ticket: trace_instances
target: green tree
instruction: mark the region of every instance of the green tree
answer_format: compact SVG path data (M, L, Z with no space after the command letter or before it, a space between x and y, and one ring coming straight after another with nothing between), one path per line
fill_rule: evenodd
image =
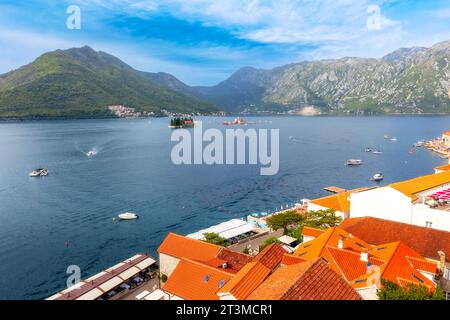
M400 286L393 282L386 280L382 280L383 288L377 290L377 295L380 300L444 300L444 295L442 289L438 288L432 292L426 287L421 285L409 284L404 288Z
M276 244L281 244L281 241L277 239L279 238L273 237L269 237L271 238L267 238L264 242L259 248L260 253L264 248L273 243Z
M303 229L303 225L299 225L301 226L294 227L289 229L287 233L287 235L296 239L297 239L298 243L301 243L303 239L303 233L302 235Z
M294 210L290 210L282 213L276 214L268 218L267 221L268 226L273 230L283 229L285 234L289 233L288 232L288 228L289 226L301 224L304 220L304 217L298 213Z
M217 245L226 247L230 245L230 243L225 239L221 237L216 233L205 233L204 235L205 239L204 241L209 243Z
M334 227L338 225L342 222L342 218L336 215L336 211L332 209L325 210L313 211L308 212L306 220L304 224L306 226L321 229L327 229L331 227Z

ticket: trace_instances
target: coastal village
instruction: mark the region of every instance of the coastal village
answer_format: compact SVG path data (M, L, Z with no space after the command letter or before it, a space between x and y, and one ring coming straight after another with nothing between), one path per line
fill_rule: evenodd
M168 233L157 250L157 259L145 254L138 254L75 285L51 296L47 300L369 300L392 299L393 295L419 293L428 299L450 299L450 163L436 168L431 174L380 186L347 190L336 187L326 187L330 195L316 199L306 199L273 213L255 213L241 219L235 219L186 235ZM446 132L440 137L425 144L427 148L448 156L450 149L450 132Z

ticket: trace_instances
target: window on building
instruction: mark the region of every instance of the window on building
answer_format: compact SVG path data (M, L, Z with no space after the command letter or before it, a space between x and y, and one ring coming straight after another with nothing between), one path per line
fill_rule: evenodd
M444 292L445 301L446 300L450 300L450 292Z
M432 222L428 221L426 221L426 227L428 228L432 228Z

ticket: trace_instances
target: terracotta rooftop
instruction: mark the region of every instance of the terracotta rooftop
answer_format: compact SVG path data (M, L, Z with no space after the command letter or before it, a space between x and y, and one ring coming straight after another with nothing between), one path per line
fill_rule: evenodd
M178 258L184 258L203 263L213 267L222 269L222 270L233 274L239 271L242 267L254 258L245 254L229 250L229 249L202 241L179 235L170 232L158 249L158 252ZM222 268L224 264L226 264L226 268Z
M445 171L440 173L423 176L389 185L392 189L393 188L409 197L414 201L418 199L416 195L418 193L424 191L446 184L450 183L450 171Z
M247 298L250 300L362 300L361 296L344 280L337 273L330 269L321 258L293 265L281 267L278 269Z
M434 168L437 170L446 171L450 171L450 164L447 164L445 165L440 166Z
M224 248L222 248L216 257L210 260L205 262L205 264L215 267L222 268L225 263L227 267L223 270L233 273L237 273L245 265L253 260L252 256L241 253Z
M247 264L236 274L234 278L227 283L223 288L219 290L218 294L230 294L239 300L245 300L273 271L277 267L278 267L285 253L284 249L280 246L276 244L271 244L259 253L253 260L253 261Z
M293 256L306 260L312 260L319 257L328 263L330 268L340 274L345 280L356 288L365 287L371 274L369 266L378 266L382 278L401 284L398 280L400 277L417 284L421 284L430 287L435 287L435 284L419 272L421 271L428 272L431 276L436 272L437 264L426 260L419 254L401 242L395 242L373 246L347 232L340 228L335 227L329 229L324 233L315 239L301 245L297 249ZM367 253L368 262L361 261L361 253ZM284 259L285 264L292 264L296 262L295 259Z
M262 264L266 267L272 270L278 266L281 262L283 256L286 252L280 245L274 244L270 244L263 249L252 261L259 262Z
M185 258L197 261L205 262L217 257L217 256L222 249L222 247L186 237L172 233L169 233L160 246L157 251L164 254L169 255L173 257L180 258Z
M163 287L163 290L175 295L186 300L218 300L218 296L215 294L234 276L230 274L213 267L187 259L182 258L177 266Z
M367 190L367 188L361 188L338 193L336 194L313 200L309 201L312 203L326 208L333 209L340 212L347 214L350 212L350 202L348 198L350 197L351 193L361 192L362 191Z
M304 236L308 236L313 237L315 238L319 236L326 231L320 229L304 226L302 231L302 235Z
M438 250L446 253L446 261L450 263L450 232L443 231L434 229L407 224L371 217L362 217L360 218L350 218L344 221L339 227L344 230L352 234L356 237L360 238L371 244L376 245L397 241L401 241L421 255L426 258L435 260L439 260Z

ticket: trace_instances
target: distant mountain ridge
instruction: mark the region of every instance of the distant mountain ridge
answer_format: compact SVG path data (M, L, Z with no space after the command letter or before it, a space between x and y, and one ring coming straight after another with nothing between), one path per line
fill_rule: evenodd
M325 114L397 114L450 113L450 41L435 44L430 48L416 47L399 49L380 59L373 59L349 57L335 60L308 61L291 64L270 70L263 70L246 67L239 70L226 80L213 87L195 87L183 86L182 92L206 99L231 112L248 110L250 112L299 110L306 107L312 107ZM165 80L159 80L162 85Z
M119 59L104 52L97 52L86 46L81 48L74 48L67 50L58 50L44 54L31 63L18 69L0 76L0 118L42 118L105 117L113 116L108 110L107 106L122 104L140 111L154 112L156 115L161 114L163 109L171 112L188 113L206 113L217 110L214 105L206 101L175 91L148 78L142 72L135 70Z
M416 47L399 49L379 59L347 57L340 59L294 63L268 70L245 67L238 70L227 79L214 86L189 86L170 74L162 72L156 73L137 71L119 59L104 52L97 52L88 47L58 50L44 54L32 63L0 76L0 118L57 117L98 117L111 116L107 109L107 105L121 104L144 111L160 114L164 110L181 113L209 113L220 109L230 112L282 112L301 113L302 109L314 110L314 114L426 114L450 113L450 41L436 44L430 48Z

